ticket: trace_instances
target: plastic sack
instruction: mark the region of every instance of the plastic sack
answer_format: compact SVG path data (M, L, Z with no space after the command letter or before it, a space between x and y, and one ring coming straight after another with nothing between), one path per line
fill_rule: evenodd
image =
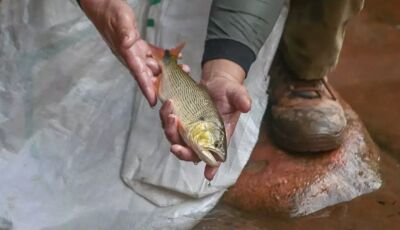
M180 162L168 153L168 145L159 126L158 110L149 108L126 68L117 61L94 28L73 0L2 0L0 7L0 229L32 230L73 229L187 229L191 227L214 206L227 187L233 184L247 160L256 140L259 124L266 105L266 74L281 33L287 10L284 9L273 32L260 53L248 76L247 84L253 100L252 112L242 116L229 149L230 157L209 187L203 178L203 166ZM159 5L150 7L149 16L155 20L155 27L146 29L149 41L167 48L183 40L188 43L184 51L184 62L192 66L192 76L200 76L200 62L210 1L163 0ZM140 11L148 9L146 1L128 1L132 6ZM141 18L143 26L147 19ZM121 181L121 176L128 186Z
M135 108L136 117L132 121L132 132L130 136L122 173L122 177L126 183L142 196L160 206L174 205L187 200L186 196L182 199L178 196L174 195L168 199L164 199L171 194L181 194L194 198L199 198L218 193L232 185L236 180L247 161L256 143L261 122L267 103L266 89L267 85L267 74L281 31L276 28L270 39L264 46L259 55L257 60L252 66L245 83L252 99L252 108L250 112L242 115L229 145L227 161L223 163L213 181L209 183L204 177L203 173L205 164L202 162L195 166L190 162L182 162L169 152L170 145L164 136L159 119L159 115L146 105L144 97L138 92L136 104L142 104L143 106ZM149 17L155 20L154 32L146 39L162 47L174 47L182 41L186 41L186 46L183 50L183 61L191 66L191 76L198 81L201 74L201 61L211 1L193 1L172 0L161 2L158 9L150 9ZM158 186L163 189L153 189Z

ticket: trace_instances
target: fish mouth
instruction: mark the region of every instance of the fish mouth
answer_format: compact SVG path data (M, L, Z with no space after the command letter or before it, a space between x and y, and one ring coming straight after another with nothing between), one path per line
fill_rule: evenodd
M226 159L225 155L226 156L223 152L213 149L204 149L206 150L202 150L200 155L199 156L200 159L206 163L206 164L211 166L214 167L218 166L220 164L217 162L224 162Z
M225 162L226 158L225 156L226 156L225 154L220 151L212 149L207 150L213 155L214 159L216 159L218 161Z

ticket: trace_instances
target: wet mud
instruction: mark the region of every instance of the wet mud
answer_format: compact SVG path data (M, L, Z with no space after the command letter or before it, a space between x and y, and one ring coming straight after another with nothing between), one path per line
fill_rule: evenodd
M399 179L400 171L400 163L395 160L390 154L383 153L381 159L381 175L383 179L383 184L381 188L375 192L359 197L351 201L329 207L307 216L294 218L246 212L232 207L222 202L198 224L194 229L199 230L201 229L205 230L222 229L220 230L237 229L255 230L268 229L281 229L285 230L294 229L298 230L319 229L344 229L348 230L367 229L397 229L400 225L400 185Z

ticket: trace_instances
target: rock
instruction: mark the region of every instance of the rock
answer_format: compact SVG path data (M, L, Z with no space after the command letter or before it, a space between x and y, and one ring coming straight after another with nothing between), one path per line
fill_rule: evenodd
M288 216L303 216L335 204L353 199L363 194L369 193L381 187L381 180L378 172L379 156L379 151L357 115L347 104L343 102L348 123L345 135L345 141L339 149L329 152L314 154L295 154L286 152L273 145L269 139L264 123L261 129L259 140L253 152L249 161L235 185L227 191L223 198L224 202L232 206L248 211L263 212Z

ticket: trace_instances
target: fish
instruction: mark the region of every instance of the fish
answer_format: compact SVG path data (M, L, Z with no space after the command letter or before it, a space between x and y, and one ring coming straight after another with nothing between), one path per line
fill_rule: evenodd
M153 57L158 63L161 68L161 73L157 79L156 88L157 96L162 103L170 100L172 104L173 112L178 118L178 131L181 138L196 154L200 160L204 161L207 165L214 167L218 166L220 162L225 162L227 157L227 143L226 132L223 121L214 102L205 87L194 81L190 75L184 71L178 63L178 57L186 43L182 43L176 47L171 49L165 49L149 44Z

